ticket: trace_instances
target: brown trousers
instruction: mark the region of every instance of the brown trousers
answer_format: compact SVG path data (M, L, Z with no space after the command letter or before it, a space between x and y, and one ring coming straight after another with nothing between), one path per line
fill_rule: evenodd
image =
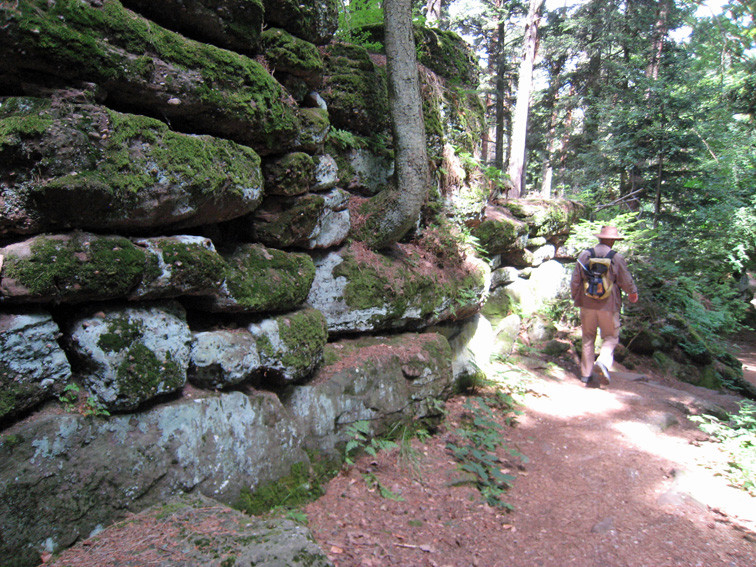
M580 308L582 335L581 377L590 377L595 361L595 344L598 330L600 330L602 341L600 352L597 360L603 363L608 370L612 368L614 356L614 351L619 342L620 322L619 312L603 310Z

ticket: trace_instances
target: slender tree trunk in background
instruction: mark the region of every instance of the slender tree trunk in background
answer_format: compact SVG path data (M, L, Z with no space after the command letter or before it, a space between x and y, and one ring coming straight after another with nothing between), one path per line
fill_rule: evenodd
M652 39L651 52L648 64L646 70L646 77L655 81L658 79L661 62L663 48L665 39L668 33L668 25L669 7L668 0L659 0L657 8L657 18Z
M394 145L396 190L385 190L371 199L369 204L370 216L361 236L368 245L377 249L387 247L401 239L416 223L428 194L431 183L416 54L411 15L411 0L383 0L385 33L384 39L387 63L389 103Z
M442 0L427 0L425 7L426 25L429 27L437 27L440 21L442 8Z
M529 107L532 85L533 68L538 45L538 27L544 0L530 0L529 10L523 42L523 56L520 68L517 93L517 99L512 127L511 146L507 172L509 176L511 187L507 197L517 198L522 194L524 165Z
M481 163L488 165L488 155L490 140L490 129L488 126L487 120L483 133L483 137L481 145ZM486 93L484 97L484 105L486 116L491 103L491 97L490 93Z
M543 105L546 110L550 110L547 138L547 155L542 168L542 176L540 194L544 199L550 199L552 195L553 166L558 145L556 130L558 118L558 110L557 106L559 91L562 80L561 74L567 56L562 56L550 63L549 75L551 80Z
M497 52L496 75L496 97L495 122L496 144L494 163L494 167L503 170L504 166L505 130L504 126L505 118L505 90L506 86L505 75L506 67L504 41L505 41L505 24L501 20L498 25L497 34Z

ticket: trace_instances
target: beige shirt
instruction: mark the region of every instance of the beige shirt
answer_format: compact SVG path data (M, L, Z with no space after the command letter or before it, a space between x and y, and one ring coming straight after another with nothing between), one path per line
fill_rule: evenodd
M571 294L575 306L583 308L619 312L621 308L621 290L629 294L637 293L637 288L627 267L626 260L618 251L613 258L609 277L614 283L609 297L603 300L598 300L588 297L584 293L584 282L586 278L585 272L581 266L576 263L571 280ZM609 246L599 243L594 248L596 257L605 257L612 250ZM590 255L589 250L584 250L578 257L579 262L587 266Z

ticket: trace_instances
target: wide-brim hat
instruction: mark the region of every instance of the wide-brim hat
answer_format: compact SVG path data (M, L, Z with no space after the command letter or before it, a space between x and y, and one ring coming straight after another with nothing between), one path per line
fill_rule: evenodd
M593 235L600 239L623 240L625 237L621 235L616 227L612 226L603 226L600 232Z

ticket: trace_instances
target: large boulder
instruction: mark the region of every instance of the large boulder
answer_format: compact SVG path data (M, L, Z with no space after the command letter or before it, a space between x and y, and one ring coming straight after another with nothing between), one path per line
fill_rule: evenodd
M491 256L504 253L509 253L517 250L524 251L529 228L526 223L517 219L503 207L491 205L484 210L484 215L481 221L471 228L472 235L478 239L479 245L484 252Z
M294 196L307 192L315 180L315 171L316 165L311 156L303 152L293 152L267 161L263 167L263 171L265 182L265 195Z
M284 404L301 425L306 448L331 454L337 453L350 438L348 427L359 421L369 421L371 433L377 435L387 430L389 426L403 419L433 415L436 400L445 398L451 393L453 384L450 346L443 336L432 333L344 340L327 345L325 356L326 362L311 382L295 389Z
M200 494L193 494L174 498L164 504L154 506L122 523L111 527L60 555L47 564L51 567L65 567L75 564L98 565L99 559L98 552L103 549L129 554L129 561L139 565L154 565L158 567L175 567L179 558L183 565L209 566L304 567L334 567L305 526L286 518L255 518L232 509ZM154 549L154 541L161 541L160 549ZM143 537L148 531L150 538Z
M0 421L10 416L14 416L32 408L37 404L62 391L71 377L71 367L65 354L57 343L60 333L58 326L48 312L40 312L8 312L0 313Z
M274 77L287 88L294 98L301 101L311 91L318 88L321 82L324 69L323 57L315 45L302 39L296 37L283 30L275 28L271 28L264 31L262 35L262 52L273 72Z
M78 232L64 235L42 235L1 248L0 255L5 257L0 283L0 293L6 301L73 303L91 300L101 300L124 297L138 285L146 269L146 252L126 238Z
M446 320L464 319L477 312L487 287L488 270L481 262L477 264L470 263L456 267L439 265L440 260L411 245L401 245L398 254L384 255L371 251L359 244L351 244L337 251L315 257L316 274L308 299L309 304L324 313L330 332L351 332L393 329L417 329Z
M183 296L212 296L223 283L223 273L227 264L216 250L210 239L191 235L179 235L177 236L134 239L134 243L145 250L147 258L147 267L140 283L129 295L129 299L136 300L171 298Z
M261 0L162 0L158 2L151 0L122 0L123 5L141 14L167 28L199 41L205 42L234 51L254 56L259 47L262 29L264 8Z
M205 136L191 136L170 131L164 123L148 117L118 113L76 97L76 93L57 93L51 98L0 98L0 143L3 158L0 162L0 233L33 233L70 228L126 231L131 233L160 228L180 228L224 221L253 211L262 199L262 181L259 156L251 149L229 141Z
M186 493L200 493L230 505L236 501L243 489L250 489L286 476L296 463L308 463L308 457L301 448L301 434L274 394L233 392L178 400L140 413L100 419L74 414L47 413L34 420L21 422L0 434L0 513L3 523L0 551L5 566L26 567L38 565L41 551L53 552L64 548L128 514L165 502L174 496Z
M243 55L191 40L168 30L124 8L118 0L83 2L79 0L22 0L0 5L0 77L19 90L25 85L37 82L41 73L60 81L86 81L95 83L106 92L110 105L142 109L145 114L163 117L179 130L225 137L250 146L263 154L282 151L292 146L298 135L299 126L294 103L283 88L260 63Z
M338 16L340 4L337 0L311 0L307 2L302 2L298 0L263 0L265 11L265 21L270 25L284 29L292 34L317 45L327 44L332 38L338 26Z
M588 209L584 204L574 201L559 199L549 200L534 198L526 198L503 201L498 204L508 211L513 216L528 225L530 237L545 236L553 239L559 236L567 237L572 226L585 215Z
M320 94L327 103L331 124L336 128L358 133L366 136L389 131L389 112L385 70L374 64L366 50L358 46L340 43L333 43L325 48L325 70L322 88Z
M227 266L224 272L224 282L213 298L199 298L191 303L196 307L214 312L239 313L280 312L290 311L300 306L307 297L315 275L315 268L312 260L308 255L299 253L290 253L266 247L261 244L242 244L226 258Z
M347 237L351 228L350 215L348 208L349 194L340 189L334 189L328 193L310 194L292 199L268 199L251 217L246 233L255 240L276 248L296 247L309 249L328 248L341 244Z
M189 371L189 380L198 387L220 389L252 381L256 384L270 388L300 381L310 375L321 362L328 336L325 319L319 311L311 309L302 310L248 325L242 329L222 329L194 333Z
M80 363L83 382L100 404L110 410L122 411L135 409L158 396L179 391L186 384L191 337L183 308L177 303L149 305L144 304L138 307L110 308L72 321L69 337L72 348Z

